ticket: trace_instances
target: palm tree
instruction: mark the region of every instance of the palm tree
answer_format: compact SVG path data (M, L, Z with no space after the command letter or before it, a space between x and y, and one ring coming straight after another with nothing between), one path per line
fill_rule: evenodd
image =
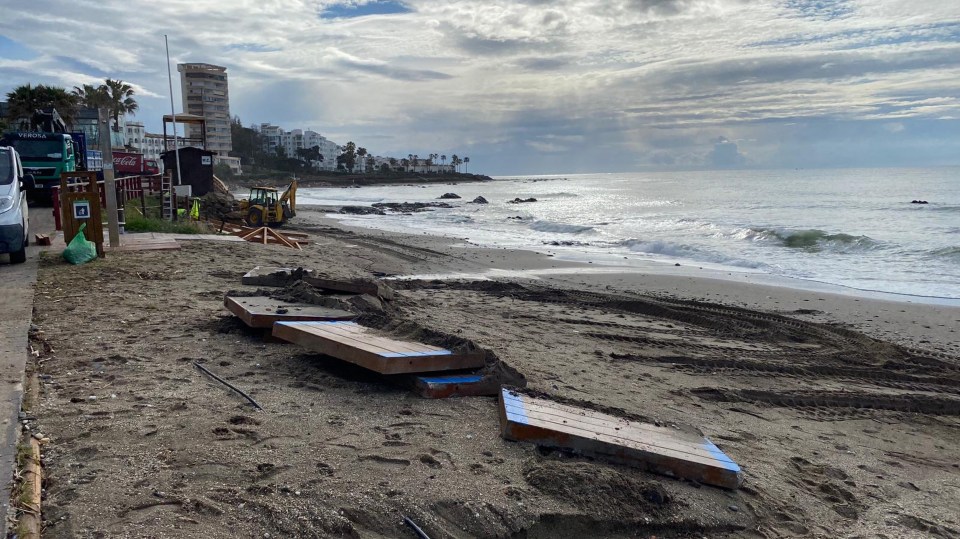
M464 156L463 161L465 168L465 173L469 172L468 171L468 165L470 161L470 159L469 157L465 157Z
M121 80L113 80L109 78L105 80L105 92L108 99L107 106L114 121L114 130L119 132L119 119L122 115L129 114L133 115L139 108L137 102L133 99L134 92L133 88Z
M455 153L451 158L451 163L455 168L455 172L459 171L458 170L458 167L460 163L460 159Z
M34 86L27 84L17 87L7 94L8 106L8 118L14 122L20 121L18 127L23 128L35 129L39 122L34 116L39 109L55 108L65 123L71 124L76 111L77 103L76 97L61 87L40 85Z
M360 162L364 165L364 172L366 172L366 162L364 158L368 153L367 149L363 147L359 147L356 151L356 155L360 158Z
M109 97L105 85L96 86L88 84L80 86L74 86L72 93L77 99L80 105L86 107L96 109L108 107L110 98Z
M409 166L409 163L413 162L414 156L412 153L410 154L408 154L407 159L408 165L405 165L405 167ZM409 169L405 168L405 171L406 169L409 173Z
M444 154L440 156L440 157L442 164L445 166L447 158L448 157Z

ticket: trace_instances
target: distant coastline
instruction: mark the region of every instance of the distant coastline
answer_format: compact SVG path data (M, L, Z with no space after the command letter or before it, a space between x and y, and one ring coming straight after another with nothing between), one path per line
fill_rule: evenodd
M491 177L479 174L463 173L452 173L432 174L404 172L357 174L329 172L317 172L296 176L299 186L315 188L324 187L353 187L383 185L430 184L477 182L495 181ZM244 188L256 185L273 186L286 186L294 176L289 173L282 172L245 175L222 179L232 188Z

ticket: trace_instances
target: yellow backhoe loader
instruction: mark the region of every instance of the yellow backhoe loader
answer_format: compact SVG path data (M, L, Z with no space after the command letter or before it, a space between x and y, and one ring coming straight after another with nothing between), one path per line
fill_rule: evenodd
M269 227L280 226L296 215L296 199L297 181L293 180L281 195L277 188L267 187L252 187L249 198L240 201L240 214L248 226L254 227L271 226Z

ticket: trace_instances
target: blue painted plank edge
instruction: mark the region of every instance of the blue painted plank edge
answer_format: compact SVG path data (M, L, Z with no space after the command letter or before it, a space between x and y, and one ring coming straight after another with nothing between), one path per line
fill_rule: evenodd
M452 375L454 376L428 377L417 377L418 380L429 384L456 384L475 383L479 382L484 378L480 375Z
M501 391L501 396L505 405L505 409L507 420L525 425L529 424L521 394L512 393L510 390L503 388Z

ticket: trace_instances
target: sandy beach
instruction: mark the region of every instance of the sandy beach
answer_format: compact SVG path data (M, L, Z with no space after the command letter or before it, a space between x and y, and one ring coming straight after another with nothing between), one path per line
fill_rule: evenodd
M293 227L311 234L313 242L300 253L280 246L184 240L180 251L120 253L74 268L50 251L40 263L31 342L40 353L30 368L38 380L35 423L52 441L45 449L45 537L414 537L401 520L406 515L433 537L958 537L960 496L960 307L764 285L749 277L722 278L688 267L667 276L565 261L541 253L464 247L449 239L344 229L319 212L302 211ZM660 421L694 424L745 470L744 487L729 491L500 438L496 398L423 399L385 379L247 329L222 307L225 293L257 290L240 284L240 276L256 265L310 268L341 277L382 278L397 294L379 303L347 303L366 319L392 327L405 323L473 342L525 377L528 388L569 401L581 401ZM259 412L196 370L197 361L249 392L266 410ZM485 277L481 280L439 277L457 274Z

